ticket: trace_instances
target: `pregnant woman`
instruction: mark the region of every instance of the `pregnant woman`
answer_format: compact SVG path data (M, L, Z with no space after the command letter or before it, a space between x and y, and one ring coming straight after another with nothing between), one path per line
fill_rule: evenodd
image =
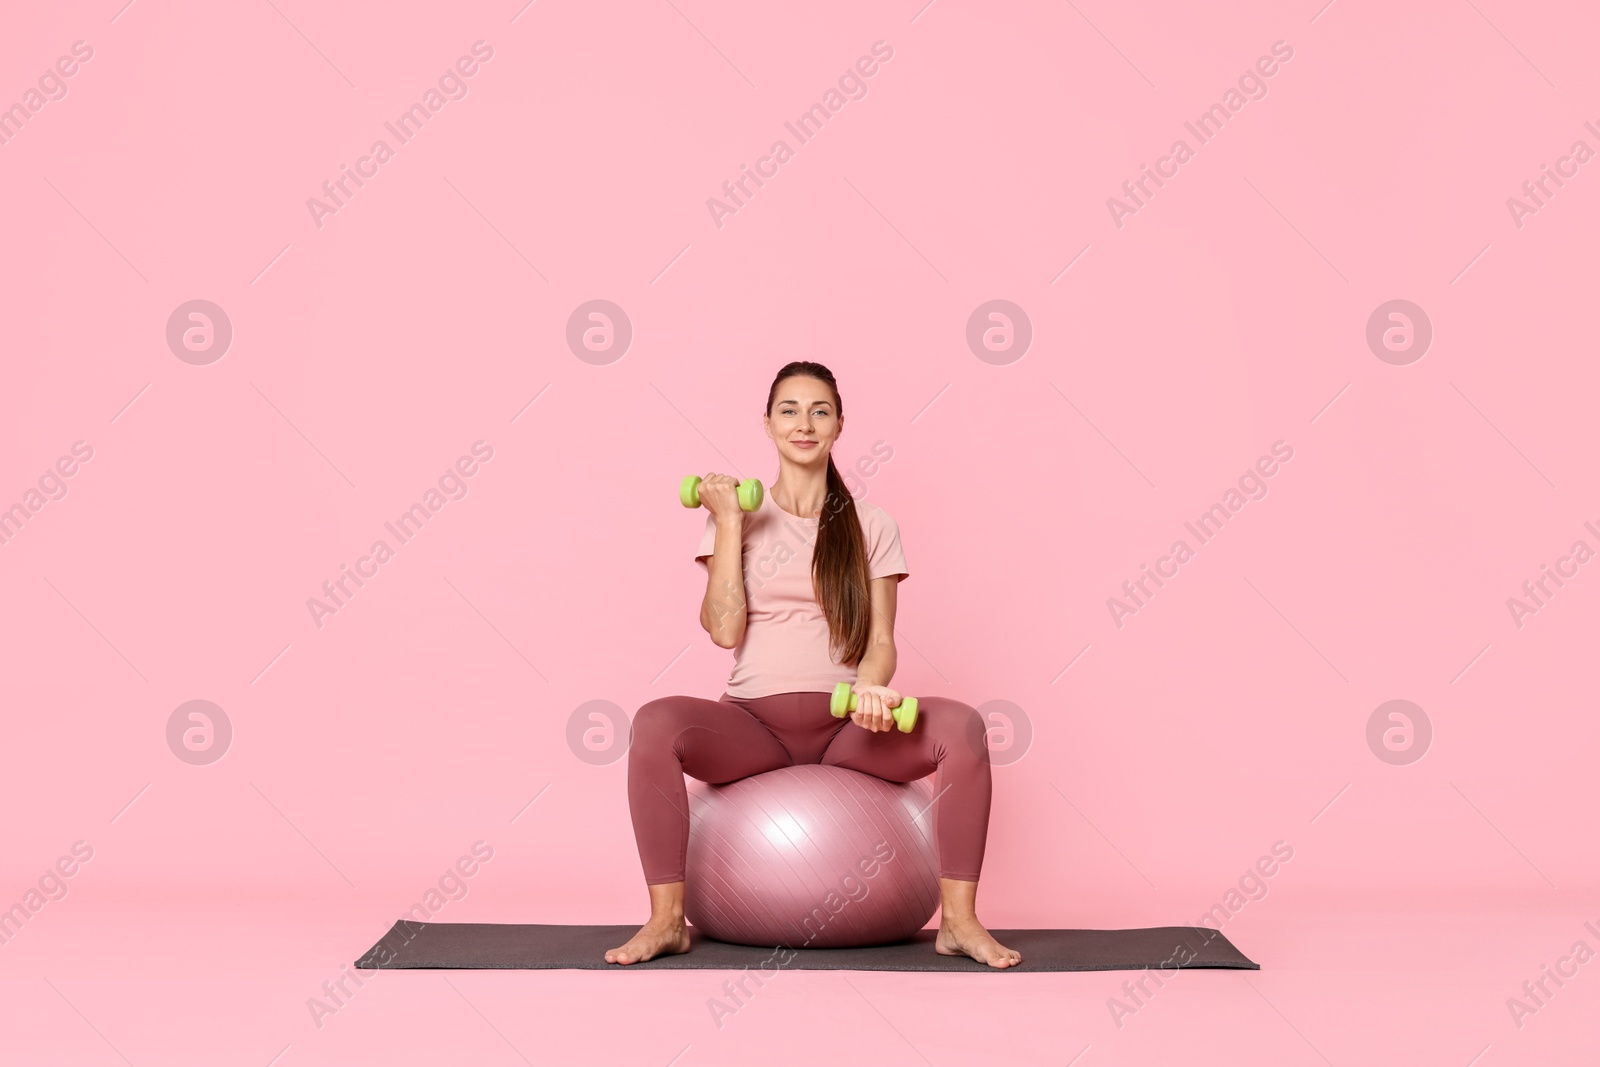
M628 942L605 953L606 961L625 965L690 950L684 915L685 869L690 820L684 774L716 785L802 762L835 765L898 783L937 774L932 816L940 863L941 922L934 949L942 955L964 954L998 969L1021 962L1021 954L998 943L977 919L975 901L991 799L991 778L982 722L975 709L951 698L923 697L912 733L897 731L890 713L901 695L888 686L897 666L894 632L897 583L908 574L896 523L880 506L854 500L830 458L842 428L844 415L833 374L820 363L801 361L782 367L770 388L763 424L777 451L780 471L763 509L741 512L732 476L711 474L699 484L700 500L709 513L697 558L709 576L699 620L717 646L736 650L732 674L719 700L677 694L647 702L634 718L627 776L631 814L651 903L651 918ZM836 683L853 681L859 708L846 719L829 714L830 695Z

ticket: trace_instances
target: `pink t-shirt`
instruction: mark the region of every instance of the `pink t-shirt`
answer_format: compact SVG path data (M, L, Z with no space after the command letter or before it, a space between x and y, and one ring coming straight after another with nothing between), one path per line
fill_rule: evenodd
M855 667L838 663L830 653L827 620L816 597L811 571L819 518L803 518L785 512L769 497L758 511L743 514L743 574L748 620L742 641L734 647L735 659L725 692L734 697L750 698L788 692L831 692L838 681L855 682ZM863 531L870 579L894 575L909 576L896 522L881 507L858 499L854 505ZM708 513L696 560L707 573L716 538L715 519Z

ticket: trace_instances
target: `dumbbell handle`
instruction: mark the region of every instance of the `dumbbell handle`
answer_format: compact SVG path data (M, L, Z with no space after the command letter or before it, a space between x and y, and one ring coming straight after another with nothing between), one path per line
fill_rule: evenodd
M751 478L743 481L737 486L737 496L741 510L754 512L759 509L764 498L764 491L760 480ZM680 485L680 501L685 507L694 508L701 506L699 487L703 480L701 476L691 475L685 477Z
M832 716L842 718L857 710L860 695L853 692L849 682L841 682L836 685L829 705ZM902 696L900 703L890 710L892 716L901 732L909 733L914 729L918 715L918 698Z

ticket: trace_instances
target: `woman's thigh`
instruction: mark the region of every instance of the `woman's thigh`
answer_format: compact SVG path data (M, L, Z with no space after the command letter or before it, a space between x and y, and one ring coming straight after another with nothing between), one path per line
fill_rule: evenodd
M792 762L782 743L757 718L733 701L674 694L644 704L634 718L630 761L635 753L657 755L669 750L687 775L716 785L788 765Z
M821 762L867 773L890 781L903 782L919 779L933 773L941 763L953 757L953 762L963 764L988 763L982 722L974 708L960 701L943 697L927 697L919 701L918 721L909 735L894 729L884 732L871 732L848 721L828 746Z
M738 698L725 695L722 699L732 701L744 708L767 728L786 750L792 764L814 764L820 762L824 752L844 722L829 713L830 693L803 691L781 693L751 698Z

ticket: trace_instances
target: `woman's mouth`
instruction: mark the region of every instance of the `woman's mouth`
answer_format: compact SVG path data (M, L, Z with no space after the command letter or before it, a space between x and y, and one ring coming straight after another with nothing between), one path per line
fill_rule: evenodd
M792 442L796 447L805 448L814 447L819 442L813 441L809 441L797 440Z

